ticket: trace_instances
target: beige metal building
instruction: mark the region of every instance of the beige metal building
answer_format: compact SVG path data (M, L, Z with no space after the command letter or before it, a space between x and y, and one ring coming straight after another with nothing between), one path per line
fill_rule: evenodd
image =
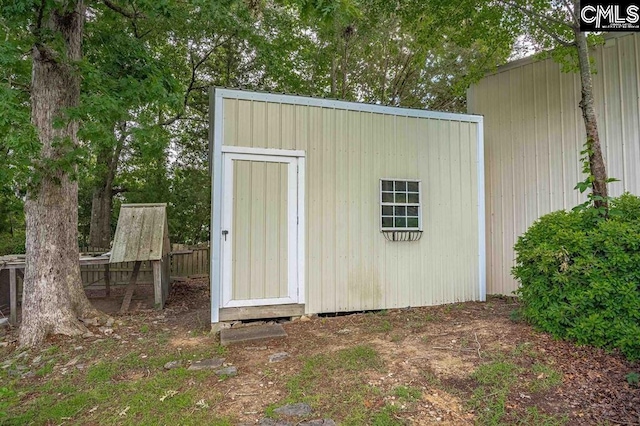
M569 209L585 200L574 188L577 182L583 180L580 152L585 139L584 125L578 104L581 96L580 79L578 73L563 73L558 64L551 60L538 60L527 58L500 67L497 72L486 77L468 91L468 109L470 113L483 115L485 126L487 265L487 290L489 294L510 294L518 285L509 273L515 261L513 247L517 239L538 217L554 210ZM620 195L624 190L640 195L640 35L636 33L620 33L606 37L606 43L593 51L596 73L594 77L595 99L603 151L609 175L622 181L610 185L611 195Z
M226 320L431 305L485 299L483 130L482 117L378 106L322 99L215 88L211 93L212 235L211 289L212 323Z

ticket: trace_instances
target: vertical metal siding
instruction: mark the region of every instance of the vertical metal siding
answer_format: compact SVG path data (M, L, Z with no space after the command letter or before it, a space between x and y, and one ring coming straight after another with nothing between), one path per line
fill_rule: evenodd
M233 251L233 300L287 297L288 292L288 268L287 213L288 165L280 163L268 163L242 160L234 162L234 202L233 235L234 240Z
M578 106L580 99L580 79L577 73L562 73L558 65L549 60L522 62L506 66L495 74L486 77L470 89L468 95L468 112L484 115L486 180L487 268L487 293L509 294L518 287L510 273L514 260L513 246L518 238L539 216L555 210L570 209L586 198L573 189L578 181L583 179L580 155L585 136L581 112ZM609 175L622 180L610 185L611 195L618 195L625 191L640 194L640 112L640 36L636 33L610 38L604 46L599 46L594 53L596 72L594 76L595 101L603 150Z
M477 123L398 116L386 114L246 100L224 99L223 145L306 150L306 288L307 311L312 313L346 311L428 305L479 299L478 272ZM424 236L418 243L389 243L380 232L379 178L421 179Z

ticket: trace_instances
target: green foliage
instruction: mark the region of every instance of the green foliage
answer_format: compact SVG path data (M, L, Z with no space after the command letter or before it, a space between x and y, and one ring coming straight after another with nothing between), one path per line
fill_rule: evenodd
M515 245L517 263L512 272L522 285L517 291L523 303L523 316L534 325L558 338L575 340L578 344L588 344L609 349L617 348L630 359L640 359L640 266L640 198L629 194L611 200L611 214L608 220L602 220L602 216L592 209L568 212L560 211L545 215L533 224Z
M574 207L572 211L586 211L592 214L596 220L606 219L611 214L619 214L617 210L609 211L609 203L614 199L610 196L606 197L594 194L593 191L587 194L587 201ZM591 172L590 163L590 159L593 154L592 145L592 140L588 138L585 144L585 149L581 151L583 167L582 171L586 176L584 180L577 183L575 189L583 193L588 189L592 189L596 179ZM607 184L620 180L615 178L609 178L605 180Z
M23 200L15 193L15 189L9 184L3 188L0 181L0 255L13 254L20 254L25 252L25 220L23 210Z
M520 309L515 309L511 311L509 315L510 320L514 322L520 322L522 319L522 314Z
M640 373L636 372L629 372L625 377L625 378L629 384L635 386L639 386L640 384Z
M25 254L25 233L23 228L22 230L14 232L14 234L4 233L0 234L0 256L4 255L13 254Z
M307 85L317 94L324 94L332 97L383 104L464 112L465 108L465 92L469 85L483 76L485 72L506 60L511 51L514 25L499 5L488 2L465 1L457 2L438 0L426 2L409 0L397 3L374 0L289 0L299 10L303 23L313 28L316 49L306 53L305 67L297 72L313 83Z
M40 162L40 143L30 119L31 50L36 40L56 48L61 41L45 30L33 31L38 9L31 0L11 2L0 7L0 103L4 108L0 121L0 156L8 158L0 169L0 194L4 188L23 197L25 188L47 173L64 170L79 180L79 228L82 245L88 242L93 194L114 193L112 228L121 202L167 202L172 242L193 244L208 240L210 199L207 157L208 87L222 86L336 97L355 101L464 112L466 87L509 56L513 35L511 22L496 5L467 1L457 4L441 0L431 2L409 1L396 4L377 0L283 0L272 2L245 2L234 0L165 1L122 2L120 13L103 2L89 3L83 39L83 60L73 64L82 80L80 105L58 117L59 124L74 118L80 125L78 146L68 146L68 141L59 141L61 156L54 161ZM20 251L20 236L10 239L0 232L0 246L12 246L11 251ZM58 4L44 1L42 9L45 21Z

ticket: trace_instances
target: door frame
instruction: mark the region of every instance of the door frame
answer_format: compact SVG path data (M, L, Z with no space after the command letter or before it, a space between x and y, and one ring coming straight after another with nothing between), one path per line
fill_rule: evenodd
M300 157L291 155L272 155L265 153L256 154L254 149L251 153L242 152L237 149L223 152L223 177L222 232L226 231L227 235L223 234L222 249L222 261L221 308L261 306L283 304L299 304L300 290L298 285L300 278L298 271L300 265L304 263L304 258L300 258L301 254L299 248L299 212L303 204L299 198L304 198L304 188L300 188ZM233 228L234 218L234 205L233 200L235 184L234 179L234 161L245 161L269 163L286 164L287 168L287 278L288 291L286 297L233 300L233 288L234 282L233 271L234 237L235 233Z
M210 273L211 287L211 320L212 324L219 322L220 308L233 306L223 304L224 298L223 291L226 268L224 264L223 253L223 221L225 205L223 198L226 172L224 157L237 154L258 156L262 158L269 157L293 157L297 159L297 251L297 304L305 304L306 295L305 270L305 191L306 153L302 150L294 150L222 145L223 135L223 123L222 98L216 100L211 116L211 125L213 143L210 147L210 163L212 179L211 216L211 235L210 239L211 253ZM251 306L268 305L269 299L261 299L260 304Z

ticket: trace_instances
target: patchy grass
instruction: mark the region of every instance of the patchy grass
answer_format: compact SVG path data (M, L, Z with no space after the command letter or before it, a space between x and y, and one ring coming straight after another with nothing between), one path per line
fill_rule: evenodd
M47 346L21 354L12 343L0 349L0 425L93 424L107 425L204 424L222 425L254 424L262 417L278 418L275 409L287 403L306 402L314 408L308 419L330 418L342 425L371 425L392 426L416 424L494 425L503 424L526 425L598 424L599 419L612 417L621 424L630 421L638 388L637 366L623 362L618 356L582 346L577 357L575 347L532 330L526 323L510 321L510 312L518 305L498 298L488 303L469 303L423 308L401 309L292 322L284 325L289 338L222 347L201 329L199 318L210 318L205 308L195 313L180 307L172 314L151 311L123 316L113 335L82 339L53 338ZM187 371L189 361L223 356L228 364L238 367L238 377L219 377L212 371ZM609 388L616 398L603 407L602 399L594 400ZM288 351L289 357L278 363L269 362L270 354ZM184 367L165 371L165 362L181 360ZM561 394L581 401L583 405L575 409ZM602 374L596 383L588 378L594 370ZM209 298L199 294L194 300L205 305ZM562 379L568 370L572 380ZM206 279L201 288L209 288Z
M520 416L514 423L515 424L525 426L533 425L540 426L560 426L565 425L568 421L568 417L565 415L558 416L545 414L540 411L538 407L535 406L531 407L526 407L524 415Z
M373 331L379 333L387 333L392 331L393 329L393 325L390 320L383 319L385 320L377 321L373 326Z
M118 370L118 366L114 363L108 362L100 362L92 366L87 370L86 379L88 383L93 384L103 383L110 382L113 377L115 376Z
M531 367L531 371L535 377L533 381L529 385L530 392L537 392L546 391L559 385L562 381L562 375L551 366L543 363L536 363Z
M393 391L394 396L398 398L403 400L412 401L420 399L422 392L420 389L414 387L406 386L397 386Z
M202 390L207 383L218 382L219 378L212 372L192 372L182 369L163 371L162 366L166 360L176 359L176 353L164 354L149 347L144 350L158 355L141 355L142 351L133 351L116 358L104 356L98 362L85 356L98 352L100 347L111 349L118 347L98 341L93 344L98 347L86 352L80 362L94 362L87 367L80 369L76 367L77 363L67 368L65 374L54 374L65 365L58 363L54 366L55 361L65 362L69 357L58 355L58 350L49 348L40 353L49 357L35 374L43 380L26 385L18 378L10 377L6 371L0 370L0 379L8 385L0 391L0 424L7 425L40 424L78 424L129 425L178 423L182 425L200 424L227 425L234 424L233 419L216 414L201 407L219 402L214 395L209 395L209 403L197 404L202 398ZM182 359L198 358L205 354L211 355L217 351L215 345L180 354Z
M561 384L561 374L547 364L537 362L529 367L518 365L518 361L528 361L522 356L523 352L533 353L527 345L518 347L510 353L501 353L493 354L494 360L479 366L470 376L477 384L472 393L469 405L477 412L477 424L486 425L518 424L527 425L561 425L567 422L566 416L549 415L542 413L538 406L529 406L522 412L516 413L508 409L508 402L511 395L515 394L526 395L520 392L528 392L537 393L547 391Z
M399 410L395 406L385 405L382 409L372 415L370 419L373 426L391 426L402 425L405 424L395 417L395 413Z
M328 354L320 354L312 356L304 360L301 370L296 374L291 375L285 384L288 394L282 403L307 402L325 417L343 419L341 424L348 425L377 424L384 425L398 424L385 422L383 413L387 410L382 402L382 396L379 390L372 386L363 384L367 372L374 371L381 372L384 368L384 364L378 352L372 347L365 345L361 345L351 348L344 349ZM273 409L276 405L270 405L265 412L267 416L274 416ZM352 385L345 386L345 382Z
M478 423L485 425L497 425L501 424L506 413L506 406L507 398L512 386L517 379L516 375L519 369L515 364L503 361L495 361L481 366L470 376L480 385L473 392L470 404L478 414Z

